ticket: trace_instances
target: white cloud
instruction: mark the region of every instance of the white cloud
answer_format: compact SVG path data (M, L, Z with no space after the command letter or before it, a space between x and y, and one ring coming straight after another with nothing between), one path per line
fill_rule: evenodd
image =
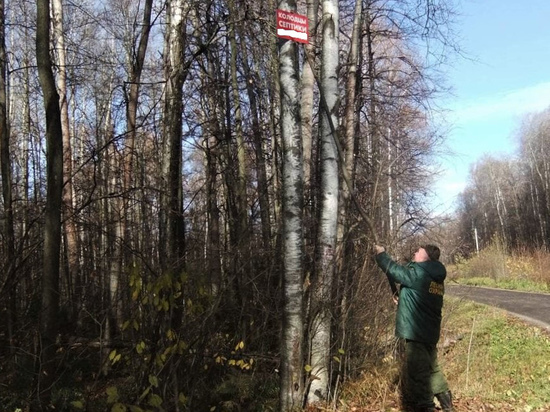
M457 123L464 123L498 117L520 117L528 113L538 112L550 107L550 82L546 82L520 89L503 92L495 95L483 97L474 101L460 102L455 106L450 108L452 112L451 115Z
M436 211L445 213L454 210L458 196L467 187L466 175L460 173L452 168L447 168L437 180L434 189L434 197L432 204L436 206Z

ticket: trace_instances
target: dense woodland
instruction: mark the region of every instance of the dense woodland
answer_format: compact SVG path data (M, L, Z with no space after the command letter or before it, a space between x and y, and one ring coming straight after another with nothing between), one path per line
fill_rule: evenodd
M443 220L434 221L428 203L445 132L435 121L437 96L446 92L442 69L457 52L454 2L443 0L311 0L305 1L199 0L0 0L0 107L1 217L0 258L0 403L8 410L29 406L33 410L211 410L298 410L307 405L336 401L343 382L361 372L382 353L392 333L389 289L383 276L372 267L371 245L375 240L386 244L398 257L406 258L420 237L432 236L448 254L473 252L472 228L476 228L483 243L498 235L515 245L547 246L550 200L546 113L527 120L521 134L521 161L485 160L474 169L459 212L458 236L447 237ZM276 38L275 12L277 8L308 15L310 33L308 45Z
M496 237L511 249L539 249L547 251L549 246L550 232L550 163L548 157L550 149L550 109L541 112L528 115L519 126L515 137L518 147L518 153L512 157L497 157L488 155L472 166L468 186L461 195L458 215L460 219L459 225L461 235L469 246L468 251L474 250L475 244L474 232L478 234L478 247L487 246Z

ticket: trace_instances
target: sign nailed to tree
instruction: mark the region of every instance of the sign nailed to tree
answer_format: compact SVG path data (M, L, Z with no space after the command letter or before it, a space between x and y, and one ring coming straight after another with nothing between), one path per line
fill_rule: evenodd
M308 43L308 21L307 16L297 14L278 9L276 22L277 28L277 37L293 40L303 43Z

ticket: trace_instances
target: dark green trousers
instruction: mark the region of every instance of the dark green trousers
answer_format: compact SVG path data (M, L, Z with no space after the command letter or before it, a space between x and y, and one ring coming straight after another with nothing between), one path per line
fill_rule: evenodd
M439 366L437 359L437 348L435 344L429 344L407 340L406 343L406 363L404 385L405 383L404 394L406 403L419 407L433 408L435 405L433 400L435 395L449 390L448 384Z

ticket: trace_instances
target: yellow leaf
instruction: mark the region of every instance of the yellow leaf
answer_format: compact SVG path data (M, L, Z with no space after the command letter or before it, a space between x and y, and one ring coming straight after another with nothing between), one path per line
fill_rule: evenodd
M308 364L304 366L305 373L306 372L308 373L311 372L312 368L311 365Z
M111 360L111 361L115 358L116 354L116 349L112 351L111 351L109 355L109 360Z
M113 403L117 402L119 397L117 387L112 386L107 388L106 391L107 397L108 395L107 403Z
M144 350L146 346L144 341L142 341L136 345L136 350L138 354L141 354Z
M111 411L112 412L126 412L127 410L126 406L120 403L115 403L112 408Z
M340 358L336 356L333 357L333 358L336 362L340 363Z
M71 402L71 404L74 408L79 409L84 409L84 406L82 401L75 401Z
M158 382L158 378L154 375L149 375L149 377L148 379L150 384L154 387L158 387L159 383Z
M344 355L345 353L345 351L341 348L338 350L339 354Z
M122 326L122 329L123 331L127 329L130 324L130 321L125 321Z
M148 400L148 404L156 408L160 407L162 404L162 399L159 395L155 394L151 394Z

